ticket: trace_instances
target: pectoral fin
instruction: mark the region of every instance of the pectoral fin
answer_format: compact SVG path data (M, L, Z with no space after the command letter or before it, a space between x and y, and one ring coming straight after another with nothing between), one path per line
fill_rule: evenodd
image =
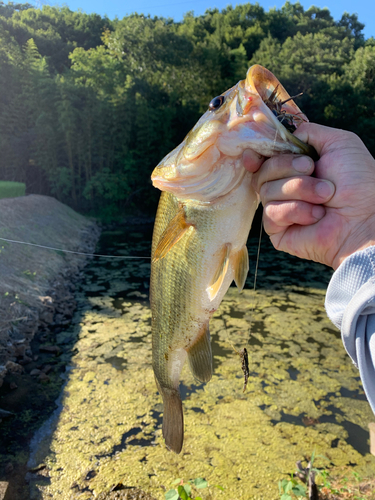
M248 250L245 244L238 253L234 254L232 263L235 270L235 275L234 279L237 286L240 291L243 289L249 269L249 261Z
M189 366L195 379L196 379L200 382L206 383L211 379L213 370L212 365L212 355L208 322L204 327L202 334L194 344L189 348L188 353Z
M164 257L183 236L188 229L192 226L186 222L184 209L182 206L177 213L172 219L167 227L163 233L155 250L153 258L153 263Z
M219 291L225 277L226 273L228 269L230 252L231 250L231 243L226 243L223 248L219 266L215 274L211 285L207 289L208 294L211 301L215 298Z

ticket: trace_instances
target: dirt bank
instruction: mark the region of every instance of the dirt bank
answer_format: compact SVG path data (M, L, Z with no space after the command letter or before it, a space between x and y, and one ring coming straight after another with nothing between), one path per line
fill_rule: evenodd
M84 265L87 258L83 256L0 240L0 387L7 373L23 373L25 365L33 361L33 354L30 344L36 332L51 324L63 326L69 322L75 307L73 282L79 277L80 270ZM0 199L0 238L20 241L72 251L93 252L100 233L97 223L76 213L70 208L53 198L39 195L31 195L23 197L4 199ZM39 374L42 378L46 374Z

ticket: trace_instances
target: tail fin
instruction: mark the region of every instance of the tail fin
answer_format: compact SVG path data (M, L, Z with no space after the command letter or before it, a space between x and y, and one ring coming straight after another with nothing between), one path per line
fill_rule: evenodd
M181 399L178 390L174 389L164 388L161 390L164 406L162 430L166 446L177 454L181 451L183 445L184 431L183 412Z

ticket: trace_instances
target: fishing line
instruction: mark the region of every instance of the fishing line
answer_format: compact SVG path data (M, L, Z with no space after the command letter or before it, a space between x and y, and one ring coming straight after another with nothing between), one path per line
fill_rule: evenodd
M229 339L227 327L227 323L224 317L223 318L224 325L226 336L226 341L230 344L232 348L240 358L241 362L241 366L244 376L244 381L243 392L245 392L248 381L250 375L250 371L248 361L248 353L247 348L251 349L250 348L250 342L253 319L254 312L258 302L256 301L255 296L260 256L261 243L263 231L263 223L264 211L262 214L259 236L254 277L254 282L253 289L254 299L250 310L249 331L248 337L244 348L238 350ZM278 131L276 129L273 144L274 151L277 138ZM265 183L267 185L269 178L269 169Z
M256 283L257 279L259 262L260 258L260 253L261 243L263 228L263 212L262 214L261 225L260 230L258 246L256 264L254 278L254 283L253 290L255 293L256 289Z
M97 254L93 254L81 252L65 250L47 246L20 241L3 238L0 237L0 240L7 242L21 244L51 250L57 251L65 253L80 255L92 257L96 257L112 259L151 259L151 257L145 256L116 256Z
M254 301L252 307L250 311L249 332L248 340L246 345L249 346L250 339L252 332L253 315L257 304L255 301L255 296L257 280L258 272L260 257L261 242L263 230L264 211L263 210L262 215L259 236L256 263L254 277L254 283L253 287ZM273 151L275 148L278 132L276 128L275 135L273 143ZM269 175L270 173L268 169L265 185L269 182ZM275 156L275 153L271 157Z

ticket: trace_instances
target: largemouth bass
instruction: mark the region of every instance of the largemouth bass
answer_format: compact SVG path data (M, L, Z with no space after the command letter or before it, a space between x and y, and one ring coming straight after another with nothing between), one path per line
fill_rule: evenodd
M244 168L244 162L261 164L264 158L282 152L304 154L315 157L316 151L291 134L302 121L307 119L272 73L257 64L250 68L245 79L211 101L208 111L203 115L181 144L164 158L152 173L153 184L162 191L155 222L152 246L151 287L153 369L157 386L163 398L163 435L167 447L177 453L182 450L184 429L182 404L179 392L180 373L187 357L193 376L200 382L208 382L212 375L212 358L209 329L209 319L218 308L233 279L240 290L244 287L249 267L246 243L259 198L251 185L252 174Z

